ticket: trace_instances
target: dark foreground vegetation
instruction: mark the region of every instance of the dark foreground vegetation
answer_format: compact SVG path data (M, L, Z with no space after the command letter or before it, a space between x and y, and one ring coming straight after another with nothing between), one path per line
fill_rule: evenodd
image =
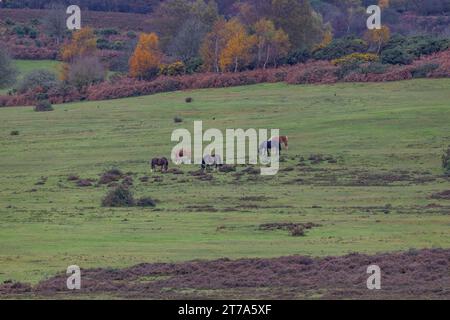
M64 273L43 281L33 287L26 284L7 281L0 285L0 297L11 297L80 298L92 295L111 297L153 299L229 298L238 299L294 299L298 298L321 299L450 299L450 250L438 249L430 249L418 250L412 249L407 252L371 255L366 255L355 253L340 257L313 258L302 256L296 256L267 259L245 259L235 260L223 259L212 261L195 261L175 264L165 263L141 264L126 269L96 269L82 270L82 287L80 291L69 292L66 287L67 275ZM366 284L368 276L367 267L374 264L380 266L382 277L381 290L368 290Z

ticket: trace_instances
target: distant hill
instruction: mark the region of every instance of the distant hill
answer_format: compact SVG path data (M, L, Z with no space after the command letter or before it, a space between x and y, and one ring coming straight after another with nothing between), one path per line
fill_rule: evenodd
M148 32L154 30L151 20L151 17L148 15L132 13L113 12L83 11L82 20L84 26L90 26L96 28L116 28L126 30L143 31ZM6 19L10 19L20 23L27 23L34 19L39 19L46 16L49 10L42 9L0 9L0 20L5 21Z

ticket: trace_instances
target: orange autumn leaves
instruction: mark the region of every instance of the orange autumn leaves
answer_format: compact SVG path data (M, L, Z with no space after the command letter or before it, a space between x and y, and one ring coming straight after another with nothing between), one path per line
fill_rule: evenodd
M157 74L162 61L163 54L159 47L159 40L158 36L154 33L146 34L147 33L142 33L139 38L139 40L135 50L129 61L130 73L131 76L136 78L143 79L149 79L153 77Z
M67 44L63 46L61 53L62 60L66 62L72 62L75 58L87 56L94 54L97 48L97 40L95 36L93 28L86 27L79 30L73 33L72 40Z
M220 72L230 71L237 72L242 67L250 63L255 55L257 56L257 65L265 68L269 62L287 54L290 46L287 34L282 29L276 29L273 22L267 19L260 19L252 28L254 34L249 34L245 26L238 19L232 19L228 21L221 19L215 23L211 32L207 34L201 47L200 52L203 62L204 68L209 71Z

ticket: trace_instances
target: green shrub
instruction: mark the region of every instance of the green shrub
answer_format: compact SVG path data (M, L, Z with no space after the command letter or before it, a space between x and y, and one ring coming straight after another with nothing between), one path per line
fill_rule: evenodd
M450 173L450 145L448 148L444 153L442 157L442 166L445 172Z
M342 79L347 75L353 72L359 72L361 63L357 61L351 61L344 64L343 64L337 69L335 73L338 78L338 79Z
M163 65L161 66L159 71L159 75L174 76L181 75L185 74L185 66L183 62L179 61L178 61L168 65Z
M307 50L297 50L290 52L286 59L286 64L293 65L306 62L308 60L311 58L311 53Z
M32 90L39 87L47 91L52 88L56 87L59 83L56 74L50 71L44 69L40 70L39 69L32 71L23 78L18 85L17 89L21 94L29 90Z
M17 136L21 133L17 130L14 130L10 132L10 135L13 136Z
M51 104L48 100L43 100L38 102L34 109L34 111L39 112L43 112L52 111L54 110Z
M294 226L294 227L290 229L290 232L291 236L296 237L304 236L305 235L304 230L304 228L300 226Z
M429 35L423 36L417 36L407 37L399 35L395 35L389 41L384 48L386 50L397 49L405 52L416 57L419 57L423 55L427 55L445 50L450 47L450 39L447 38L435 37Z
M392 49L384 50L381 55L381 59L382 63L389 64L400 65L404 65L411 64L414 58L414 56L406 51L399 48L396 48Z
M137 37L137 34L133 31L128 31L127 33L127 37L131 39L133 39Z
M185 72L188 74L192 74L198 72L200 72L203 64L203 62L201 58L191 58L186 61L185 62Z
M101 35L103 36L107 36L116 35L120 33L115 29L113 28L106 28L104 29L96 30L96 33Z
M367 44L364 40L350 36L342 38L335 39L327 46L314 52L313 57L320 60L331 60L339 58L353 53L362 52L366 52L368 48Z
M429 73L435 70L439 67L439 64L433 63L426 63L428 64L424 64L415 68L411 71L413 78L426 78Z
M365 74L381 74L385 73L389 66L378 62L373 62L368 64L360 66L360 73Z
M109 191L105 197L102 201L102 206L105 207L131 207L135 205L135 201L131 192L127 187L123 185L119 185L114 189Z
M142 207L155 207L156 205L156 201L149 197L142 197L144 198L140 198L137 202L137 206Z

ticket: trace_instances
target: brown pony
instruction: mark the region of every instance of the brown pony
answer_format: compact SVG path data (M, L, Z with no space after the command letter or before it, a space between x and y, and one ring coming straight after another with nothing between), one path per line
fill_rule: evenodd
M151 160L151 164L152 172L155 171L155 170L157 166L161 167L161 172L163 172L163 169L166 173L168 170L169 162L167 158L163 157L164 158L155 158Z
M288 136L275 136L271 138L271 141L278 141L278 142L280 145L280 147L283 143L287 151L288 149Z

